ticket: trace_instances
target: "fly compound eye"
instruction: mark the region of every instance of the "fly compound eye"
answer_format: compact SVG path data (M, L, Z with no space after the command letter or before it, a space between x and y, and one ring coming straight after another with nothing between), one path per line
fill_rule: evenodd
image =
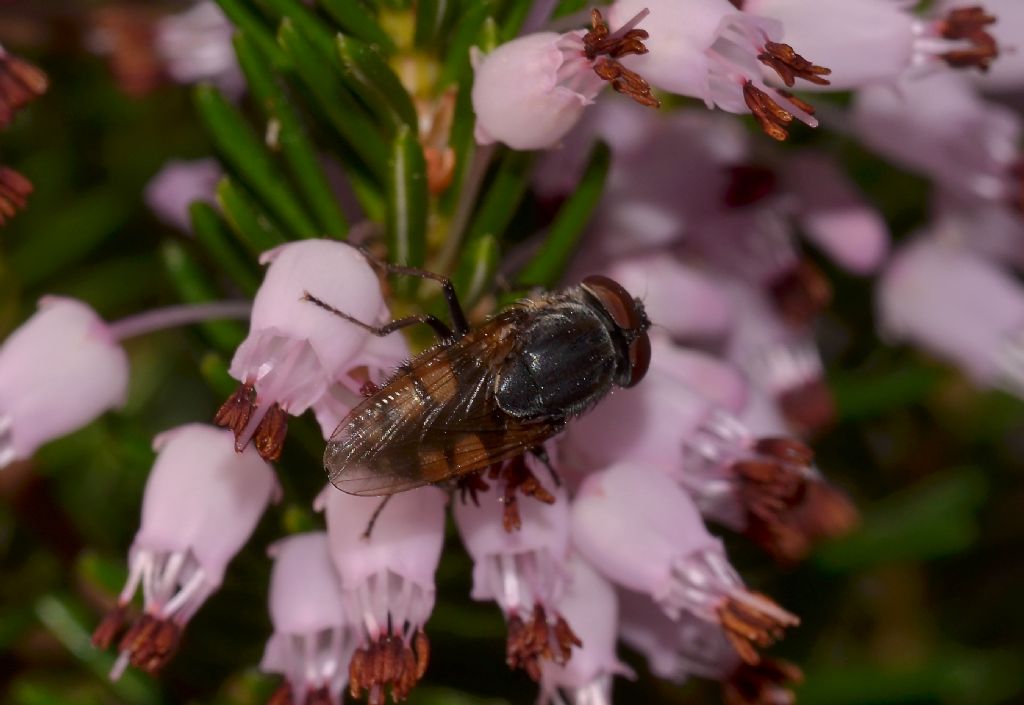
M582 283L583 288L598 300L605 311L619 328L626 330L639 330L644 327L645 321L635 299L619 284L610 278L600 275L592 275L585 278Z
M630 379L624 386L628 388L633 386L640 382L644 377L649 367L651 359L651 345L647 333L643 333L631 343L629 349L630 373Z

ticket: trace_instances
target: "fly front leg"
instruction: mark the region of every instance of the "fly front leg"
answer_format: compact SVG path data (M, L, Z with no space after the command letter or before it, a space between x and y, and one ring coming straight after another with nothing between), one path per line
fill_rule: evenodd
M421 314L394 320L381 326L376 326L363 322L315 297L308 292L304 292L301 300L309 302L367 331L376 336L383 337L395 331L412 325L421 324L429 325L441 340L453 340L456 336L446 324L435 316L428 314Z

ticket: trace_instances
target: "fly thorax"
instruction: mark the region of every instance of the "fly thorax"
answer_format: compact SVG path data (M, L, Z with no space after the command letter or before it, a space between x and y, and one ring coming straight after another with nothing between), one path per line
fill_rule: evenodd
M539 310L533 319L523 326L517 344L497 375L495 391L497 403L504 412L517 418L565 418L580 414L608 393L615 377L619 355L605 321L588 306L573 301L564 301Z

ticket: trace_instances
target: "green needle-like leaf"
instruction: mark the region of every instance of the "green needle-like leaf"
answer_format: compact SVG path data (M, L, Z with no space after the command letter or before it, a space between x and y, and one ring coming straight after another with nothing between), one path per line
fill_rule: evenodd
M318 234L318 228L307 215L289 185L278 177L278 169L266 148L236 108L232 105L212 86L202 85L196 88L194 95L198 111L214 142L226 160L237 173L270 208L281 221L284 226L299 236L312 237Z
M469 237L471 241L486 234L491 234L500 239L511 221L527 187L535 154L530 152L507 150L473 220L469 230Z
M352 0L319 0L319 4L334 20L344 32L380 47L384 51L391 54L395 49L394 43L372 16L361 7L359 2Z
M445 54L438 84L440 88L455 84L462 86L471 72L470 55L471 47L478 46L482 28L485 22L495 11L496 3L492 0L483 0L473 4L460 18L454 29ZM485 51L485 47L480 48Z
M434 46L439 37L443 37L443 32L452 6L456 0L418 0L416 8L416 17L415 40L416 46L423 49L428 49Z
M453 280L456 289L464 305L470 307L478 301L482 295L489 291L500 260L500 248L496 238L488 234L476 239L464 249L457 264Z
M607 145L602 142L597 144L591 152L586 170L577 188L561 208L548 231L544 242L534 257L516 277L517 283L526 286L538 286L551 287L560 279L601 197L611 161L611 152Z
M266 213L256 205L240 185L236 183L229 177L224 177L217 186L217 198L226 218L240 241L253 256L258 256L263 252L288 241L287 237Z
M402 127L393 142L391 159L389 165L387 231L390 259L394 262L411 266L421 266L424 260L428 198L425 162L422 149L414 132L409 127ZM403 280L415 284L416 280L407 278Z
M287 56L277 44L272 29L265 24L250 8L244 0L216 0L217 3L236 27L247 34L263 53L278 67L286 67L289 61Z
M168 242L162 246L161 252L165 266L180 296L185 302L197 303L221 299L220 293L199 266L180 244ZM199 325L203 331L218 348L226 353L232 353L245 337L246 329L236 321L208 321Z
M411 99L395 73L377 51L367 44L355 38L339 35L336 39L336 46L347 85L368 105L372 108L375 115L386 120L396 132L403 124L414 130L417 129L418 120L416 111Z
M348 224L338 205L321 165L315 149L299 116L272 69L246 35L239 33L234 40L235 50L247 78L249 87L269 120L276 120L279 127L278 141L283 155L301 189L303 196L315 213L323 231L333 237L342 238L347 232Z
M278 40L294 63L299 77L313 94L317 104L337 132L379 180L382 185L387 182L389 150L374 121L370 119L362 107L348 92L325 63L325 58L297 30L289 19L281 21L278 33Z
M322 52L329 53L334 33L330 27L298 0L258 0L269 8L280 20L286 18L294 23L295 27Z
M500 35L503 42L513 39L518 35L522 26L534 3L534 0L511 0L506 8L501 21Z
M206 250L209 255L235 283L243 293L251 295L257 290L260 281L258 276L254 271L254 260L248 260L237 251L234 238L214 208L203 202L193 202L190 207L190 213L192 228L197 240Z

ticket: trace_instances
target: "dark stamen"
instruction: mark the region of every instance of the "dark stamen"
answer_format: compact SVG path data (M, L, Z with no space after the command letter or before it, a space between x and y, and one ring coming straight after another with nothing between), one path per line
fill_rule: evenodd
M287 432L287 413L275 402L267 412L256 428L253 437L254 446L264 460L271 462L278 460L282 451Z
M523 456L519 457L505 463L492 466L488 475L493 479L504 478L504 487L501 501L504 506L503 524L505 531L510 533L521 529L521 518L519 513L517 492L546 504L551 504L555 503L555 498L540 482L528 467Z
M506 662L511 669L522 669L535 681L539 681L541 673L540 663L543 658L562 666L570 660L573 647L581 647L582 643L562 616L556 614L554 623L549 623L545 609L538 604L525 621L519 614L511 614L508 620L508 634L506 648Z
M48 87L48 78L44 72L30 63L14 55L4 52L0 56L0 128L6 127L18 110L45 92Z
M741 663L723 683L723 700L726 705L792 705L796 699L790 688L803 682L803 673L794 665L785 661L764 658L756 665Z
M782 638L785 628L797 625L799 621L795 616L787 614L785 618L771 615L747 603L728 597L717 610L719 621L725 632L726 637L745 663L756 665L761 659L756 647L765 648ZM770 598L756 593L749 593L774 605Z
M756 57L764 64L774 70L788 87L793 87L796 78L800 78L817 85L829 85L830 81L822 77L831 74L831 69L815 65L795 52L792 47L785 43L765 42L764 51Z
M256 393L253 384L242 384L236 390L222 405L218 410L214 418L214 423L219 426L228 428L235 434L236 442L244 430L255 407Z
M799 327L806 326L828 307L832 299L832 287L827 277L812 261L803 259L770 282L768 287L777 310L788 323Z
M984 28L997 22L995 16L988 14L981 5L952 9L939 25L940 33L944 38L952 40L964 40L970 43L970 48L953 50L939 56L950 66L956 68L975 67L986 73L991 64L999 55L998 41Z
M793 115L782 108L765 92L753 85L752 81L747 80L743 88L743 95L745 103L763 131L777 141L785 141L788 137L787 128L793 120Z
M636 24L646 16L647 11L641 12L621 29L612 34L600 11L595 8L591 14L591 30L583 36L584 54L593 64L594 72L604 80L610 82L613 89L648 107L660 107L660 101L653 95L650 85L636 73L623 66L618 60L622 56L647 54L648 50L642 41L649 37L648 31L635 28Z
M399 634L382 634L378 640L356 650L351 659L349 669L349 692L354 699L360 697L363 691L367 691L369 705L383 704L388 687L393 702L399 702L407 698L412 689L425 673L429 659L429 641L421 629L414 635L411 646Z
M18 172L8 167L0 167L0 226L26 207L28 198L33 191L33 186L29 180Z

